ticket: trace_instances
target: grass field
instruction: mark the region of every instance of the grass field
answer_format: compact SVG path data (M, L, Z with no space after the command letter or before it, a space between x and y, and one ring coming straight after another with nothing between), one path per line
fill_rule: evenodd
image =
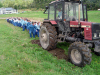
M39 38L37 36L35 39L33 38L29 38L29 33L26 31L24 31L23 33L22 28L16 27L6 22L6 20L0 20L0 53L0 75L100 75L100 57L96 56L93 52L92 55L92 61L90 65L86 65L86 66L82 68L75 66L69 62L62 59L58 60L57 58L53 56L45 50L44 50L36 44L31 44L31 40L35 40ZM38 18L46 18L46 15L44 15L40 12L36 13L37 12L29 12L32 14L30 14L27 12L23 14L11 15L0 15L0 18L11 17L11 16L16 17L24 17L33 18L33 17L38 20ZM100 12L98 11L90 11L88 12L89 16L89 21L94 22L99 22ZM63 43L61 45L60 43L56 46L59 48L60 48L64 49L66 54L67 54L68 50L68 46L67 43Z
M43 21L44 18L47 18L47 14L43 14L43 11L26 11L25 13L13 14L8 14L0 15L0 18L4 18L13 17L22 17L31 19L36 20Z
M0 15L0 18L4 18L13 17L23 17L35 20L43 21L44 17L46 19L47 18L47 14L43 14L43 11L26 11L25 13L13 14L8 14ZM89 22L98 22L99 24L100 20L100 11L88 11L88 18Z

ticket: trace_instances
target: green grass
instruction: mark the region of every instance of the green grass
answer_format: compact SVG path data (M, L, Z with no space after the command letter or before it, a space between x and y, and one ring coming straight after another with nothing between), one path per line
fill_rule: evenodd
M100 23L100 11L88 11L88 18L89 22L95 22Z
M0 15L0 18L4 18L13 17L21 17L33 19L43 21L44 17L46 19L47 18L47 14L43 14L43 11L26 11L25 13L13 14L6 14ZM100 11L88 11L88 21L91 22L95 22L100 23Z
M22 17L31 19L35 20L33 19L37 20L40 20L41 21L45 18L47 18L47 14L43 14L43 11L27 11L24 13L12 14L6 14L0 15L0 18L4 18L13 17Z
M35 39L33 38L29 38L29 34L28 31L22 31L22 28L16 27L11 24L7 23L6 20L0 20L0 75L100 75L100 57L96 56L93 52L92 55L92 61L90 65L86 65L86 66L82 68L75 66L69 62L62 59L58 60L57 58L53 56L45 50L44 50L36 44L31 44L31 40L35 40L39 38L37 36ZM96 20L93 21L94 18L90 18L95 15L94 13L98 13L98 15L94 17L96 17L98 20L99 18L99 13L98 11L91 11L87 12L92 16L89 16L89 21L95 22L99 22L99 20L98 21ZM67 54L68 50L68 44L64 43L60 43L56 46L59 48L60 48L64 49L66 54ZM41 16L38 18L45 18L40 11L39 13L38 13L36 13L37 15L33 15L35 13L32 14L32 15L36 17L37 19L39 14ZM17 14L22 17L24 14L26 18L29 15L27 13L21 14ZM3 16L3 17L7 17L7 15L0 15L0 17ZM12 16L12 15L8 15L8 17ZM14 16L18 17L17 16L17 15L13 15Z

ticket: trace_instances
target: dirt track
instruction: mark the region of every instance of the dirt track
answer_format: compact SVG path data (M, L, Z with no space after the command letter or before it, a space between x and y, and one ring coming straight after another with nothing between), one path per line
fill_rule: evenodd
M56 49L48 51L50 53L54 56L55 56L59 59L66 59L64 60L68 61L68 56L66 55L64 50L60 48L56 48ZM39 40L31 40L32 45L33 44L38 44L41 48L40 41Z
M0 18L1 19L8 19L6 18Z

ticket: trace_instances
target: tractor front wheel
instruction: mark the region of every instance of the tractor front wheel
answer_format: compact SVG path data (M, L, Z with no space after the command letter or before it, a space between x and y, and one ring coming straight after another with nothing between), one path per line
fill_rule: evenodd
M43 49L47 50L51 50L56 48L57 42L57 35L56 28L50 24L48 23L44 23L40 29L39 40L40 38L40 43Z
M84 67L86 64L90 64L92 59L91 60L92 54L90 52L92 51L87 47L88 46L81 42L75 42L70 45L68 55L71 62L75 65L80 67Z

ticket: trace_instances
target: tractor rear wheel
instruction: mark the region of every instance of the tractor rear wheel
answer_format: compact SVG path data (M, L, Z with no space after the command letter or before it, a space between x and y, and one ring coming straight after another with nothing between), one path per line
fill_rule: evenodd
M41 27L40 29L39 40L40 38L40 43L43 49L47 50L51 50L56 48L57 42L57 35L56 28L55 27L48 23L44 23Z
M69 48L68 57L69 55L69 60L75 65L80 67L84 67L86 64L90 64L92 59L91 58L92 56L91 51L88 47L88 46L81 42L75 42L71 44Z

